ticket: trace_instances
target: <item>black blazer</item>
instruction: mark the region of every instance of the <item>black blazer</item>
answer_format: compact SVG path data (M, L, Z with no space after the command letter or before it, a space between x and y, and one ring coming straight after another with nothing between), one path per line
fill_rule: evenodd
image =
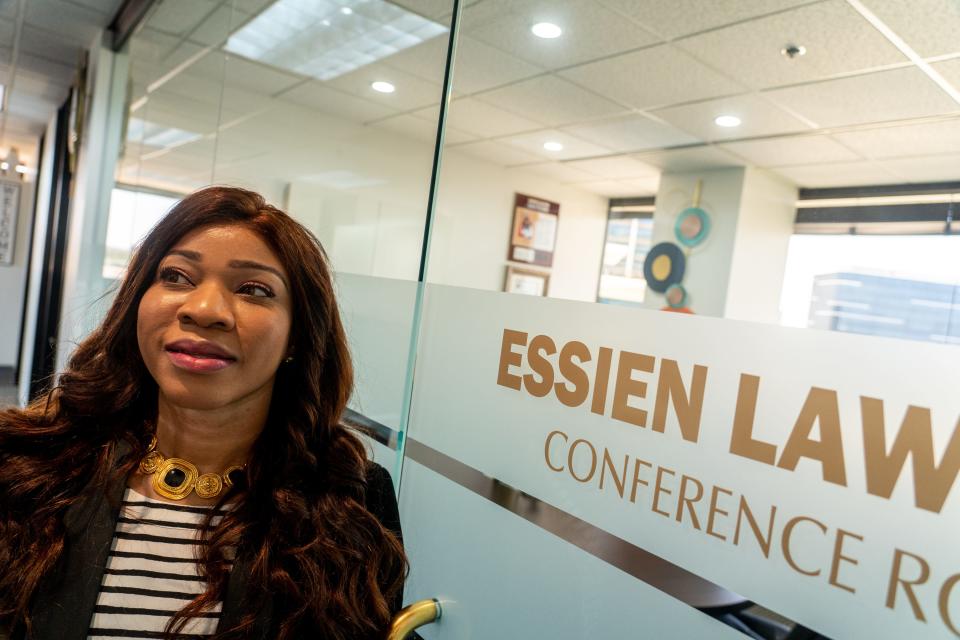
M56 569L45 577L32 606L33 636L34 640L86 640L119 514L119 507L125 487L125 482L117 482L109 488L75 504L68 510L65 520L67 535L64 552ZM367 477L366 508L399 537L401 533L397 503L389 473L379 465L372 462ZM242 618L241 604L246 594L250 560L241 554L236 560L228 581L218 630L230 629ZM253 632L250 637L265 640L273 638L271 613L272 607L269 598L262 596ZM12 640L19 640L23 635L15 635ZM395 608L399 608L399 597Z

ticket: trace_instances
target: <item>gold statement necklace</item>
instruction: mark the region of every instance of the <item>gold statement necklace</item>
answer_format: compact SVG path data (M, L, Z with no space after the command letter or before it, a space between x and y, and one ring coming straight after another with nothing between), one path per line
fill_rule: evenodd
M221 473L199 473L199 469L189 461L179 458L166 458L157 448L157 437L153 436L146 454L139 464L140 473L152 476L151 480L154 490L161 496L174 500L183 500L193 491L201 498L214 498L220 495L225 486L232 487L234 483L230 474L244 470L247 465L232 465Z

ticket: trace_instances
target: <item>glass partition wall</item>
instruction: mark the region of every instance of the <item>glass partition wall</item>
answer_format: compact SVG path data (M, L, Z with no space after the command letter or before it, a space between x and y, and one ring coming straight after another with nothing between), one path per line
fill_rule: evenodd
M745 637L954 637L958 630L957 560L949 534L957 524L957 393L960 301L952 202L960 193L960 47L953 37L960 15L951 0L932 0L920 8L886 0L766 0L751 3L650 0L396 0L169 0L155 4L130 43L129 103L103 276L120 274L130 245L169 202L207 183L233 184L258 191L316 233L330 257L358 371L349 420L367 429L374 457L394 471L412 569L406 600L437 597L444 603L444 620L422 631L424 638Z

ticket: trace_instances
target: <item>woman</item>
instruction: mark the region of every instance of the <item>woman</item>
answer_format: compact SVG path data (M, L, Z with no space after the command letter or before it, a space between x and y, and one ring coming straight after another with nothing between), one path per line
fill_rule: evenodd
M307 230L253 192L213 186L186 197L151 231L136 253L103 324L76 348L55 389L23 410L0 412L0 622L10 627L14 638L173 637L179 632L219 638L372 638L381 636L399 602L406 568L393 489L385 470L367 461L363 444L339 422L353 385L351 363L323 250Z

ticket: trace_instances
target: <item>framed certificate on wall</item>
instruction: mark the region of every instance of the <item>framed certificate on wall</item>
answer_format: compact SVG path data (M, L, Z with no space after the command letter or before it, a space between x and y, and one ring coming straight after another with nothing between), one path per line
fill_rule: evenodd
M541 296L546 296L549 279L549 274L545 272L508 266L507 268L504 291L510 293L517 293L526 295Z
M516 193L510 246L508 260L547 267L551 266L555 247L560 204Z

